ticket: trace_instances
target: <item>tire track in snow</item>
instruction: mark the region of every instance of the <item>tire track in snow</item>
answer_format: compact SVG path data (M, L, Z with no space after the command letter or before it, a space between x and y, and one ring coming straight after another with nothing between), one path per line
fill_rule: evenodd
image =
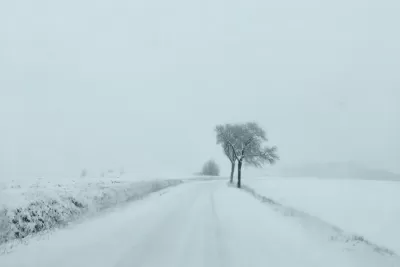
M220 265L218 266L223 267L227 266L226 261L227 254L223 248L225 247L222 241L225 240L222 235L223 235L221 227L220 219L219 218L216 207L214 194L215 190L214 191L210 193L210 198L212 213L213 222L214 234L216 242L218 257Z
M164 216L161 216L162 220L157 220L161 217L156 217L152 218L151 213L158 212L158 210L153 210L149 212L149 219L144 228L138 231L145 231L146 235L138 235L141 237L137 240L133 240L133 245L126 251L121 259L115 266L118 267L137 266L137 267L157 265L162 263L158 262L163 258L174 257L180 249L180 247L176 247L169 243L173 241L182 240L188 224L184 223L187 221L187 211L190 211L198 199L199 195L194 195L190 197L184 197L188 194L184 192L180 192L180 197L185 198L185 201L180 201L178 206L175 200L166 206L167 210L162 211ZM168 256L167 253L166 248L175 248L167 252L172 254ZM166 196L165 194L160 196L160 200Z

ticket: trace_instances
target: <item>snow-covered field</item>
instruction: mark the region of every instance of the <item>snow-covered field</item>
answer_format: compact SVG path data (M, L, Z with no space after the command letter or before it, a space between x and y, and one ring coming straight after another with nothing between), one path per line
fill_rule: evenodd
M398 185L387 182L348 180L289 179L285 178L245 179L246 185L255 188L256 193L248 189L240 190L227 184L228 178L194 177L185 179L142 181L126 178L113 178L109 177L51 181L39 180L34 183L18 181L2 183L0 193L0 202L2 206L1 235L2 241L0 257L0 266L20 267L35 266L150 266L265 266L302 266L395 267L400 266L398 232L394 220L400 212L396 200ZM26 246L12 246L19 243L21 237L30 236L36 231L41 232L64 225L61 229L39 238L23 238L30 241ZM87 220L87 216L147 195L156 191L160 192L142 199ZM285 206L260 202L258 195L264 195ZM167 188L184 182L182 186ZM74 220L80 223L67 224Z
M38 179L34 182L27 180L22 180L4 181L0 182L0 244L10 241L24 238L31 235L65 225L69 222L81 218L82 216L93 215L105 209L133 200L141 198L153 192L181 183L181 180L164 180L142 181L113 177L105 178L83 178L72 180L50 180Z
M380 246L387 247L400 255L400 182L390 181L380 181L340 179L292 178L283 178L275 177L273 178L247 179L245 183L259 194L267 197L279 203L307 213L340 228L345 231L359 235Z
M50 267L54 266L63 267L77 266L118 267L138 266L147 267L198 267L202 266L215 267L228 266L233 267L254 266L289 267L293 266L300 267L400 267L400 260L399 256L376 252L371 246L331 241L329 237L330 232L320 228L313 228L312 221L303 220L305 224L311 223L309 227L305 227L294 217L284 216L269 206L261 203L243 190L228 186L226 181L217 180L197 181L199 180L163 190L140 201L136 201L117 209L78 224L74 224L55 232L47 239L34 239L25 246L18 246L9 253L0 255L0 266L15 267L28 267L33 266Z

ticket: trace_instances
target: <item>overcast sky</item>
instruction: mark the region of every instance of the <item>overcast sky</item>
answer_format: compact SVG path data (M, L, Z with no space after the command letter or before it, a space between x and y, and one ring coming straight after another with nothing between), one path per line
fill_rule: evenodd
M215 158L228 173L229 163L215 143L214 126L219 123L257 121L267 130L271 144L280 147L281 165L314 162L343 161L357 161L400 173L400 75L400 2L396 0L337 0L333 1L303 0L268 1L264 0L211 0L195 1L173 0L70 0L66 1L40 0L0 1L0 177L77 176L83 167L95 171L123 166L131 173L164 174L190 174L199 169L206 159Z

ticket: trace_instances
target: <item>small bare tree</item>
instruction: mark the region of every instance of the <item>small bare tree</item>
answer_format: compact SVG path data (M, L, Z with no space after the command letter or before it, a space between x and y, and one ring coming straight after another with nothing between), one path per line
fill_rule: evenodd
M88 174L88 173L87 169L82 169L80 177L83 178L85 178Z
M124 175L125 174L125 170L124 167L121 167L119 171L119 175L120 177Z
M216 126L217 136L217 143L222 144L225 151L225 146L230 147L233 156L238 163L238 177L237 186L241 188L241 170L244 162L255 167L260 167L267 162L271 164L275 163L279 158L277 154L277 147L267 147L262 145L268 140L265 132L257 123L251 122L244 124L237 124L233 125L229 124Z
M217 164L214 160L208 160L203 166L201 174L203 175L212 176L219 176L220 170L219 171L219 166Z

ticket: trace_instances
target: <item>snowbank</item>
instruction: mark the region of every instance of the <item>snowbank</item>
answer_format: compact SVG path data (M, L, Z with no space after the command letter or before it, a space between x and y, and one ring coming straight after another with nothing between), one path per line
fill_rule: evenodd
M365 238L378 245L386 247L393 250L400 255L400 228L398 227L400 223L400 182L388 181L354 180L346 180L342 179L334 180L323 180L312 178L266 178L262 179L247 180L246 184L256 191L259 194L267 197L274 201L283 205L288 206L307 213L344 230Z
M15 182L0 184L0 244L17 239L22 239L30 235L62 226L85 215L95 214L110 207L133 200L139 199L149 194L163 189L167 187L180 184L182 180L161 180L138 182L126 180L114 179L84 179L73 181L56 182L46 181L39 179L34 184L30 184Z

